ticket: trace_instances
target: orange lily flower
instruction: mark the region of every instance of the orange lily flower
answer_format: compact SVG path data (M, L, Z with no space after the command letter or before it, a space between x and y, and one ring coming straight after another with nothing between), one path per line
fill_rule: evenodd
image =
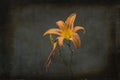
M58 40L58 42L59 46L63 46L63 43L64 39L69 40L71 40L76 48L79 48L81 43L80 38L78 34L79 33L75 33L79 30L83 30L85 33L85 31L84 27L80 26L77 26L73 27L76 16L76 13L72 13L67 19L65 22L61 20L57 21L56 23L59 27L61 29L56 28L52 28L48 30L44 33L44 36L48 34L55 34L59 36L56 38L57 41L55 41L53 46L53 50L51 52L49 56L46 64L46 68L48 68L52 58L53 58L53 56L55 52L55 50L57 46L57 42Z

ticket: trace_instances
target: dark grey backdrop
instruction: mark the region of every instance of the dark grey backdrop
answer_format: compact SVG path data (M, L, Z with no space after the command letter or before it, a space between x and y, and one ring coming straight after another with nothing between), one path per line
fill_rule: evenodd
M2 13L1 14L2 19L1 20L1 42L0 40L1 45L0 52L1 50L0 59L0 72L1 78L28 78L32 77L34 78L57 77L61 78L62 77L71 76L71 75L68 68L63 64L59 56L56 54L52 64L50 66L49 71L50 72L46 73L44 68L44 64L48 56L51 49L52 49L52 45L50 43L49 36L47 36L43 37L43 33L48 29L54 27L58 28L57 27L55 23L56 21L61 20L65 20L70 14L74 12L77 13L77 17L75 21L75 25L79 25L84 26L86 30L86 34L82 34L82 32L78 32L81 38L82 44L81 43L81 48L77 49L74 49L73 62L73 64L72 69L74 74L73 76L78 79L85 78L94 78L98 80L99 78L106 79L112 79L110 80L118 79L119 75L119 58L118 60L119 52L119 29L119 6L113 5L114 6L106 5L83 5L76 3L71 4L65 3L56 3L47 3L31 4L33 3L25 4L17 4L21 2L12 3L12 1L11 0L10 4L5 4L6 8L1 8ZM64 55L65 55L67 60L69 61L70 56L69 54L70 52L66 45L63 47L64 51Z

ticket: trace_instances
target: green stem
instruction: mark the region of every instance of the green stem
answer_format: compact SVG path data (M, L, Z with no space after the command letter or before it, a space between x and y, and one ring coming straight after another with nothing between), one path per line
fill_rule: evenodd
M71 52L70 57L70 70L72 75L73 75L72 66L73 61L72 58L73 60L73 55L74 51L71 46L70 42L70 40L68 44L67 42L67 45L69 48Z
M63 55L60 48L58 48L59 57L60 56L61 57L63 62L66 67L69 67L72 77L73 75L72 67L73 59L73 55L74 51L71 46L70 41L67 43L66 43L69 48L71 53L70 54L70 63L69 65L65 59L64 53Z
M68 66L68 64L66 60L65 61L65 57L62 53L60 48L58 48L58 52L60 57L61 57L63 62L65 66Z

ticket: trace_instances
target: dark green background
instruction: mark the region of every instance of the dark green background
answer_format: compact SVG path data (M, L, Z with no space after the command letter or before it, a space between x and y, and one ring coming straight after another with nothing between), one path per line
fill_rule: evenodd
M3 0L0 10L1 10L0 17L1 15L0 22L0 74L0 78L3 79L3 78L16 79L22 78L22 79L26 78L51 79L62 79L66 78L72 80L72 78L77 79L92 79L99 80L97 79L104 80L108 79L111 80L116 80L120 78L119 59L119 54L120 56L119 49L120 42L119 37L119 25L120 17L119 12L120 8L118 3L117 5L116 2L111 3L113 2L108 1L111 4L107 4L107 1L107 0L102 5L103 1L102 2L101 0L99 5L95 4L98 2L89 3L88 1L82 1L81 4L79 0L67 2L62 0L60 3L55 1L49 2L51 1L28 1L26 0L22 1L16 0L18 1L10 0L12 1L4 2ZM53 27L57 27L56 22L56 21L61 20L65 20L73 12L77 13L77 17L75 21L75 25L79 25L84 26L86 30L86 35L79 31L80 32L78 32L81 38L81 48L77 49L74 49L73 62L72 70L73 70L74 75L71 76L71 75L68 68L63 64L60 57L59 57L57 53L50 67L48 73L46 73L44 68L44 64L47 58L52 47L49 40L49 36L47 36L43 37L43 33L48 29ZM66 45L65 44L63 48L63 52L66 57L66 58L68 62L70 57L70 52ZM55 3L52 2L57 2Z

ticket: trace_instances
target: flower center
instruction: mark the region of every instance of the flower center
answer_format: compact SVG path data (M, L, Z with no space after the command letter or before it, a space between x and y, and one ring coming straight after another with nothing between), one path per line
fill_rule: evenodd
M68 40L73 36L73 34L72 30L68 29L66 30L64 30L61 35L63 37Z

